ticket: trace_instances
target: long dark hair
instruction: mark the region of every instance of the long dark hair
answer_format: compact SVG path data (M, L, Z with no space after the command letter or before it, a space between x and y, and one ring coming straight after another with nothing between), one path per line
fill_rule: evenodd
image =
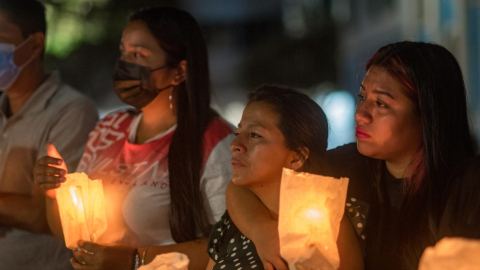
M301 171L317 174L326 174L326 164L325 159L328 137L328 124L326 115L318 104L306 95L295 90L277 85L267 84L261 86L248 95L248 104L255 102L263 102L267 104L278 114L280 119L278 127L285 139L286 147L290 150L297 152L304 161ZM305 147L309 150L308 157L300 150Z
M373 66L382 67L405 86L406 90L405 94L413 102L417 114L422 123L423 135L423 145L410 164L406 181L407 194L401 211L400 234L401 247L406 264L406 269L416 269L421 255L426 246L434 244L436 240L435 233L438 227L452 183L451 173L463 160L476 154L476 144L471 132L468 119L465 87L461 70L453 55L442 46L427 43L403 41L382 47L377 52L367 63L366 70ZM383 194L380 190L381 184L379 183L379 194Z
M183 242L197 239L200 232L203 236L208 236L210 228L200 191L200 177L203 161L202 145L204 133L211 119L217 115L210 107L210 81L207 50L204 38L199 26L193 17L185 11L172 8L158 7L139 11L130 17L130 21L140 21L144 22L161 47L167 54L167 65L175 67L184 59L187 63L187 80L174 89L177 97L174 107L177 118L177 126L169 149L168 162L171 201L170 214L170 226L173 239L177 242Z

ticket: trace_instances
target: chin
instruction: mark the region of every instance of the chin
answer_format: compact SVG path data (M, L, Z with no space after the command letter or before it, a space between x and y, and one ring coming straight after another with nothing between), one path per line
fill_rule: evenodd
M360 141L358 141L357 144L357 149L362 155L373 158L376 158L376 154L374 153L379 152L375 150L376 147L364 142Z
M241 186L245 186L247 184L245 180L241 175L237 175L234 173L232 177L232 182L234 185Z
M361 154L367 157L368 157L379 160L387 160L388 154L389 153L385 151L385 147L382 147L375 145L361 144L357 143L357 149L360 153Z

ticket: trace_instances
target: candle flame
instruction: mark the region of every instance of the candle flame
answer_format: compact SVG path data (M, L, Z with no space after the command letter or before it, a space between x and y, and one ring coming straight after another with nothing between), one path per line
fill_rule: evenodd
M77 206L78 202L78 200L76 196L75 189L77 189L73 186L71 186L69 192L70 190L70 194L71 193L74 205Z
M324 217L324 214L315 209L310 209L306 211L306 216L310 219L319 219Z

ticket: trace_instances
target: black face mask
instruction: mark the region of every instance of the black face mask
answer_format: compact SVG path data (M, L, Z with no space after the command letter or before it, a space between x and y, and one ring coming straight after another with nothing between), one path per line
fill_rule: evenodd
M149 79L152 72L166 67L168 66L163 66L156 69L152 69L148 67L127 62L122 60L118 60L115 66L113 78L115 92L122 101L127 104L139 109L143 108L155 99L159 93L173 86L171 85L164 88L160 89L150 85Z

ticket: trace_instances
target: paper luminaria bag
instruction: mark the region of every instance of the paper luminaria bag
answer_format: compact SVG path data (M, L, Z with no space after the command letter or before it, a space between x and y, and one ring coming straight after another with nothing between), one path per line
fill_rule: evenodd
M421 257L418 270L469 270L480 269L480 241L477 239L469 239L457 237L446 237L437 242L435 246L426 248Z
M340 223L343 216L349 179L344 177L339 179L324 176L305 173L298 173L284 167L281 181L279 217L280 252L291 270L317 269L328 270L338 269L340 261L336 242L338 237Z
M103 189L102 180L90 180L85 173L72 173L66 175L66 180L56 191L56 195L66 246L71 249L76 249L78 240L95 241L106 231L107 226L105 208L105 203Z
M156 256L153 261L146 265L139 267L138 270L188 270L189 261L188 257L184 254L175 252L166 253Z

